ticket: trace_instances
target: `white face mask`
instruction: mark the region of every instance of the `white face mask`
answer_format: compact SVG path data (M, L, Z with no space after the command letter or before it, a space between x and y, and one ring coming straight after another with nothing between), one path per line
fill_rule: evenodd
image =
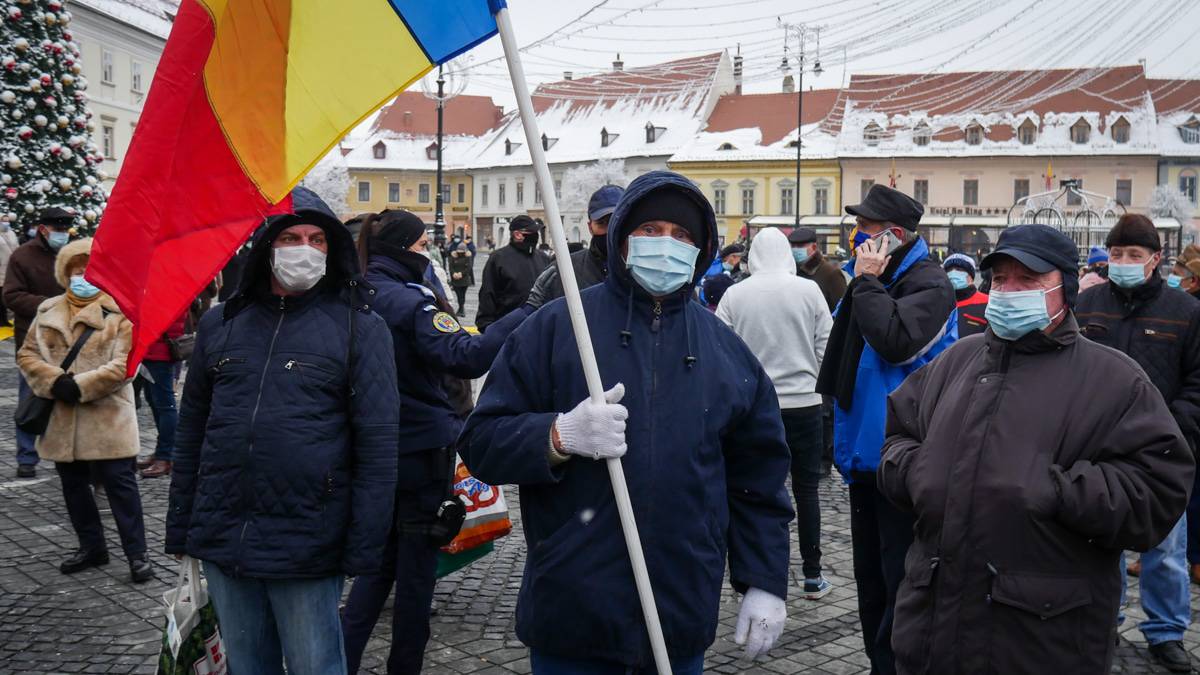
M307 291L317 284L325 274L327 254L307 245L273 248L272 270L276 279L285 290L295 293Z

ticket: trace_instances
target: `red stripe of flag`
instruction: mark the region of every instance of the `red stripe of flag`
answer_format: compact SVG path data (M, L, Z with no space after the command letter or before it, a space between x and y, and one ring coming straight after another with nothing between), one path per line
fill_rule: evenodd
M210 14L195 0L183 0L120 175L101 219L87 273L88 279L111 295L134 325L133 346L128 362L128 373L132 376L150 344L154 343L213 278L268 213L290 210L290 198L272 207L247 177L229 147L206 96L203 72L215 36Z

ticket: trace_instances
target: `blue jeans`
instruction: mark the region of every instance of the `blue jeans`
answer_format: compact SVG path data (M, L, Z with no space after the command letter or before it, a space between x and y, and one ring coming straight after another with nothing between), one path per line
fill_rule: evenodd
M531 662L533 675L656 675L657 671L653 664L639 668L629 667L618 663L581 659L574 659L554 656L532 649ZM672 675L703 675L704 654L693 657L671 659Z
M1185 514L1176 524L1167 537L1154 548L1141 555L1141 570L1139 580L1141 604L1148 618L1138 626L1149 644L1181 640L1191 620L1189 579L1187 559L1187 518ZM1125 558L1121 557L1121 569L1123 582L1122 595L1122 607L1125 601ZM1118 624L1124 619L1123 612L1118 618Z
M1142 554L1142 570L1139 578L1142 606L1148 618L1138 626L1149 644L1183 640L1184 633L1191 621L1189 577L1186 550L1187 519L1184 515L1164 540L1156 547Z
M38 465L39 459L35 446L36 436L16 428L17 462L21 465ZM22 374L18 373L18 397L20 402L32 395L31 389Z
M155 382L146 384L145 391L147 400L152 410L157 430L157 441L154 455L155 459L172 462L176 430L178 423L178 412L174 386L177 376L177 366L174 362L144 361L143 364Z
M216 565L205 562L204 569L210 595L217 613L231 675L283 675L285 658L289 675L347 675L346 662L338 611L343 581L341 576L312 579L289 579L269 580L228 577Z

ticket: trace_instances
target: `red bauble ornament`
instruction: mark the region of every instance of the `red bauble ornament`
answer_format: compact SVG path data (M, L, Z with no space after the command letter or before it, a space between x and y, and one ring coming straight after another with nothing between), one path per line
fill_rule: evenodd
M5 197L10 200L15 200L18 196L18 191L15 187L10 187L5 190Z
M39 79L42 85L47 87L51 85L53 80L49 74L42 74Z
M22 18L23 14L19 8L14 7L9 10L8 15L11 21L18 21Z
M62 3L58 0L51 0L48 4L48 6L52 11L57 12L61 11L62 7Z

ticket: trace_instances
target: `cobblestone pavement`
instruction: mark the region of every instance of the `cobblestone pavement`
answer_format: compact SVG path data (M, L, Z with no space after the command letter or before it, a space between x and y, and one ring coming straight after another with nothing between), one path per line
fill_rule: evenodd
M137 587L129 582L127 568L118 554L108 566L67 577L56 571L59 561L76 546L52 465L41 463L36 480L16 480L11 416L16 403L16 374L10 341L0 344L0 673L154 673L162 625L161 596L174 581L175 563L161 552L168 480L140 480L150 552L160 579ZM732 640L738 598L728 589L723 596L717 640L707 655L706 670L721 673L861 673L867 666L859 633L852 570L847 491L837 480L822 482L824 564L836 590L819 602L790 599L787 627L769 661L749 665ZM519 494L509 492L516 531L498 543L493 554L439 582L425 672L433 674L472 673L530 673L528 652L514 635L514 612L525 554L517 508ZM1137 582L1131 579L1129 617L1122 632L1114 673L1163 673L1152 664L1135 623L1143 617L1137 598ZM391 614L385 610L364 659L364 672L384 674ZM144 408L140 417L143 455L152 452L155 429ZM1200 632L1188 630L1186 645L1200 664ZM120 545L109 515L104 514L110 550L120 552ZM793 560L793 588L799 590L799 565Z

